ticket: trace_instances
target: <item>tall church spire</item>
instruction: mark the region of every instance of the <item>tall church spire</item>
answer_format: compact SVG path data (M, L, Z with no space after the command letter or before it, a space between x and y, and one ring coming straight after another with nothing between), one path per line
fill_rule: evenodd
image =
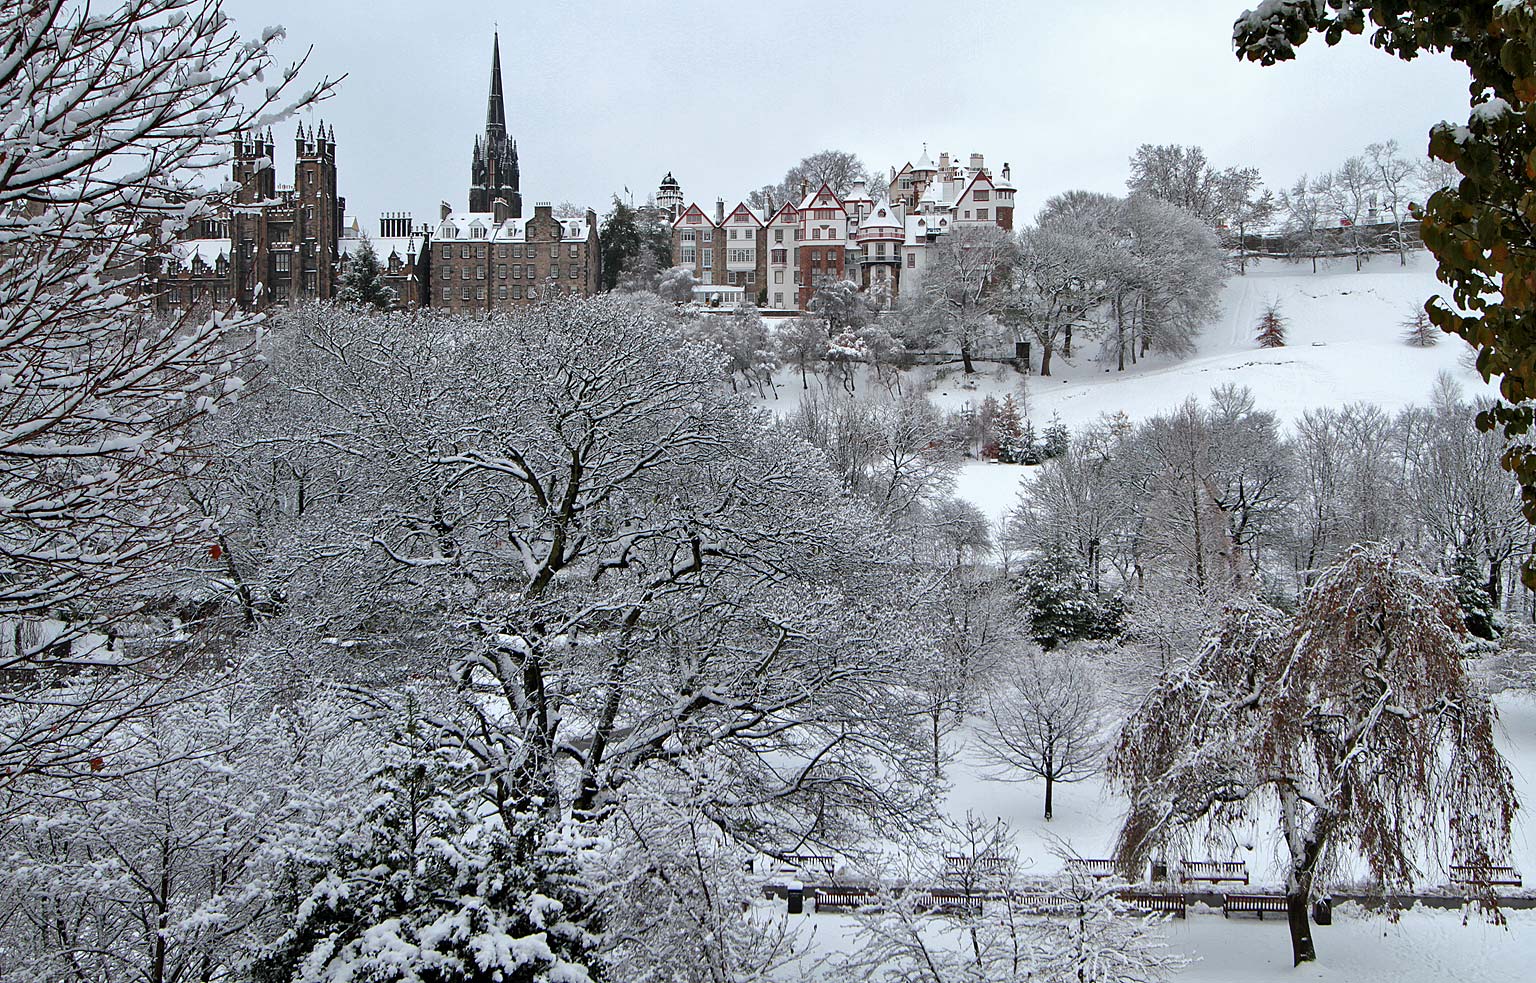
M493 47L492 68L488 100L486 126L488 132L506 133L506 124L504 108L501 66L499 50L499 33L493 35Z
M509 139L506 124L498 33L493 33L493 50L485 132L475 139L469 200L471 212L495 212L498 202L505 202L507 215L521 218L521 203L519 169L515 142Z

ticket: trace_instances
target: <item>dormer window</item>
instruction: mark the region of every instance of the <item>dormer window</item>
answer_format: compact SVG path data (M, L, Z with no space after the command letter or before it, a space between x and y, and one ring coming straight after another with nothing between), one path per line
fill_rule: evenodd
M486 231L484 227L479 225L476 225L471 227L471 238L477 239L481 239L485 238Z

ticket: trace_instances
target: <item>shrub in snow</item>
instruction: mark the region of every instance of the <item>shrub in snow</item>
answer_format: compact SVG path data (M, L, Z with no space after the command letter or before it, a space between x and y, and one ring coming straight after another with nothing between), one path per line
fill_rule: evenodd
M306 889L288 898L291 928L267 948L253 970L256 983L325 983L344 980L395 983L511 983L516 980L579 983L591 979L598 938L582 923L587 915L578 899L574 848L536 820L518 815L506 820L479 796L461 791L462 778L435 761L390 766L376 776L373 800Z

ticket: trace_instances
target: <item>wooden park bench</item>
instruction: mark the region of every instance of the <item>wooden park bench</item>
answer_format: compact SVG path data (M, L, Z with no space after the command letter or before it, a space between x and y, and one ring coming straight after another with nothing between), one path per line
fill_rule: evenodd
M830 855L804 854L791 853L782 856L782 861L789 870L809 873L813 872L825 874L829 879L833 876L836 869L836 859Z
M1188 899L1184 894L1137 891L1118 892L1117 897L1144 912L1153 913L1167 913L1181 919L1187 918Z
M1523 881L1519 872L1510 866L1468 865L1450 865L1449 872L1453 883L1481 886L1503 886L1519 888L1523 886Z
M1178 880L1182 883L1201 881L1215 884L1225 881L1239 882L1245 885L1249 884L1249 876L1245 862L1199 861L1182 860L1178 868Z
M1070 858L1067 862L1067 867L1070 872L1089 875L1095 879L1100 879L1112 877L1117 873L1114 861L1107 859L1096 859Z
M962 876L967 873L977 873L991 875L1002 873L1007 869L1005 858L994 856L969 857L961 855L946 855L946 873L951 876Z
M1225 894L1223 901L1223 916L1228 917L1234 913L1256 913L1262 921L1265 912L1286 913L1288 909L1287 896L1280 894Z
M815 894L815 910L842 910L862 908L874 904L877 896L871 891L863 890L835 890L831 891L819 890Z
M1008 896L1008 900L1021 911L1032 914L1058 914L1076 912L1081 904L1071 897L1057 893L1041 891L1034 892L1011 892Z

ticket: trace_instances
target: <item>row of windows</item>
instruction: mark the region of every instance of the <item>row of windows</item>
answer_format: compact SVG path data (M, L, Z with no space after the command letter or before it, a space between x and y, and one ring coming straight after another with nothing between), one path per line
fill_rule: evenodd
M509 248L511 258L536 258L539 247L533 244L524 245L520 244L497 244L496 249L496 258L505 259L509 257ZM486 246L465 243L460 245L459 259L487 259ZM444 243L440 248L440 257L444 262L453 259L452 246ZM568 244L568 254L569 258L577 258L580 254L581 244ZM550 259L558 259L560 255L560 244L553 244L548 247Z
M532 264L513 264L510 268L511 279L538 279L537 267ZM487 278L487 271L485 266L461 266L460 271L460 279L465 280L476 279L483 280ZM568 266L568 276L576 280L581 274L581 264L573 263ZM496 278L507 280L509 267L503 263L496 267ZM551 266L552 275L559 276L558 266ZM452 279L452 270L445 271L444 279Z
M470 287L462 287L460 293L459 298L461 302L466 302L471 300L482 301L486 299L485 287L475 287L472 292ZM510 298L518 300L525 299L525 291L523 285L515 285L510 288ZM453 292L451 287L443 286L440 297L445 304L453 301ZM496 288L498 300L509 300L509 286L501 285ZM526 299L535 300L538 296L537 287L531 285L526 288Z

